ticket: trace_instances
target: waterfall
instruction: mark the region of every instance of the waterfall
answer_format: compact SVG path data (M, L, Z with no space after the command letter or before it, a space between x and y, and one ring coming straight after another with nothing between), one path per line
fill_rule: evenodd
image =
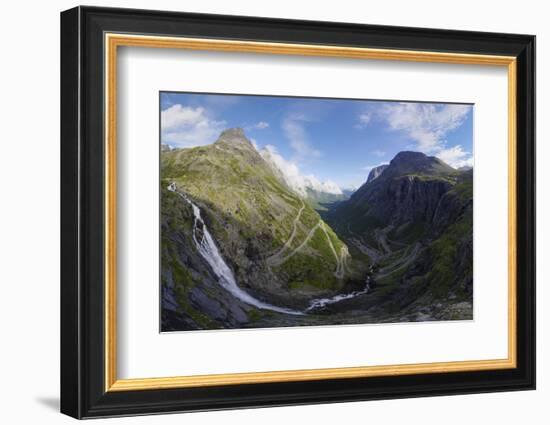
M177 191L175 183L171 183L168 187L169 190L178 194L192 207L194 217L193 232L193 239L200 254L210 266L217 277L220 285L238 299L248 304L261 309L271 310L276 312L295 315L304 315L301 312L268 304L253 297L238 286L234 274L221 255L215 242L201 216L200 208L182 193ZM200 228L199 232L196 231Z

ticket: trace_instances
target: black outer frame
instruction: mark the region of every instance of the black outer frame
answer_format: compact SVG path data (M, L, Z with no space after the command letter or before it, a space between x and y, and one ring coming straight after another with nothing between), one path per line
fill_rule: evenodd
M61 412L76 418L83 418L333 402L535 389L535 36L523 35L425 29L277 19L90 7L78 7L61 13ZM361 47L517 56L517 232L518 236L517 277L517 368L506 370L423 374L404 376L338 379L314 381L117 392L104 392L104 149L103 145L104 129L104 53L103 36L105 32L113 32Z

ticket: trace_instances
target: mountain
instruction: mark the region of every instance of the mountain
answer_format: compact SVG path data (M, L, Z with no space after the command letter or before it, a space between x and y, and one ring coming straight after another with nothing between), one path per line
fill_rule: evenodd
M340 193L315 179L308 179L281 163L272 150L272 157L257 151L241 129L229 129L222 132L216 142L206 146L182 149L161 149L161 244L162 330L258 327L462 319L472 319L473 286L472 281L473 259L472 217L473 205L473 170L456 170L439 159L416 152L399 152L387 166L372 171L365 183L351 194ZM331 196L350 197L335 201ZM328 204L328 210L317 212Z
M165 329L250 326L268 315L304 309L314 297L328 296L341 290L361 271L361 265L355 270L350 258L347 247L309 204L287 185L275 168L262 157L246 137L242 129L231 129L223 131L217 141L210 145L184 149L161 150L161 271L165 311L162 324Z
M352 255L358 252L368 255L377 271L374 275L379 291L378 308L381 314L388 314L393 310L402 312L409 310L412 318L430 318L467 317L471 312L472 286L472 222L473 194L472 170L462 171L456 170L437 158L417 152L400 152L378 176L369 179L346 201L341 203L326 218L329 223L348 245ZM371 300L378 298L371 293Z
M405 231L407 227L420 226L428 222L436 207L440 198L455 182L459 172L435 157L430 157L418 152L399 152L375 179L371 178L356 191L348 201L342 203L335 211L335 216L339 224L344 223L356 233L368 232L372 227L385 227L389 225L400 228L397 237Z
M373 168L371 170L369 173L366 183L369 183L379 177L382 173L388 166L388 164L384 164Z

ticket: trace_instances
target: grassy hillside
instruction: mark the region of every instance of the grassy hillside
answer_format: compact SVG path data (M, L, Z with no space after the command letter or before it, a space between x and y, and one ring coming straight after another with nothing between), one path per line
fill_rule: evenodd
M218 244L220 251L235 274L240 286L261 298L285 306L304 306L311 297L331 293L340 290L354 274L347 263L342 273L336 273L340 263L347 260L349 256L345 245L311 206L290 189L277 177L240 130L226 130L215 144L188 149L165 150L161 154L161 174L163 185L175 183L179 191L188 195L199 207L208 227ZM180 243L179 250L190 250L194 247ZM169 212L162 210L163 215Z

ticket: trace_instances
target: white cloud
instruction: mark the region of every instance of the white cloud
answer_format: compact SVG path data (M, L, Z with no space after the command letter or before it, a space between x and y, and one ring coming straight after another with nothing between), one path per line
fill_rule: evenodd
M261 130L268 128L270 126L268 122L263 121L260 121L251 127L254 129Z
M434 155L455 168L474 165L471 153L464 151L461 145L447 147L445 137L449 133L462 125L471 109L470 105L441 105L417 103L392 103L386 105L377 112L377 117L387 122L390 129L396 131L403 131L415 144L411 148L425 153Z
M190 147L204 145L214 142L226 125L226 121L217 121L210 118L204 108L184 106L180 104L175 104L166 109L161 112L161 123L162 143L170 145L174 147Z
M309 121L302 115L290 115L283 119L282 124L282 128L292 147L296 154L300 158L315 158L321 156L321 152L310 145L304 125L304 122Z
M176 104L162 111L162 125L164 129L171 129L180 127L180 126L196 124L201 120L204 113L204 108L199 107L197 108L184 107L180 104Z
M244 127L246 131L262 130L266 129L270 127L270 125L268 122L264 121L260 121L254 124L248 125L247 125Z
M452 147L447 149L442 149L435 153L435 156L455 168L468 167L473 167L473 159L470 153L463 150L460 145L456 145Z
M386 104L380 111L381 116L388 124L391 129L403 131L417 144L417 149L426 153L435 152L444 148L445 142L444 138L446 134L462 125L471 109L471 106L465 105L440 105L417 103L394 103L392 104Z
M250 142L251 142L256 151L260 152L260 148L256 139L252 138L250 138Z
M280 173L287 185L301 196L306 196L308 188L321 192L333 194L342 194L342 191L336 183L330 180L322 182L313 175L302 175L299 168L294 162L286 160L277 150L275 146L267 145L260 152L261 156Z
M355 126L355 128L362 129L366 127L371 121L372 117L372 113L368 112L364 112L359 115L358 120L359 121Z

